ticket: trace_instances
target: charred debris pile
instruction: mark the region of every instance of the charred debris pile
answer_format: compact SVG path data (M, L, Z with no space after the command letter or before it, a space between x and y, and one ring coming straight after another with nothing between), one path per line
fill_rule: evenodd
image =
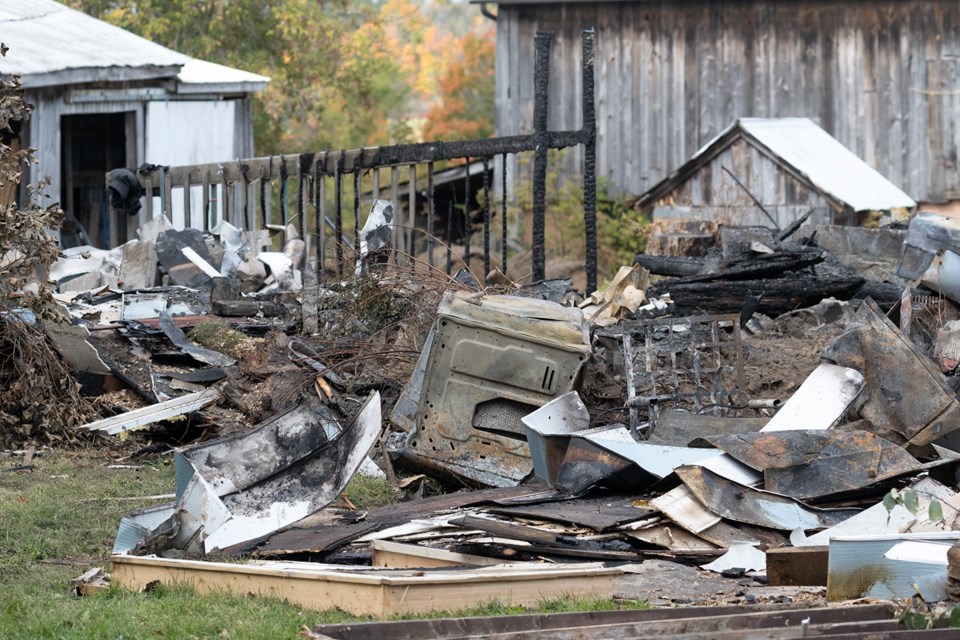
M623 267L605 289L582 298L563 280L482 288L466 271L453 278L398 270L389 260L389 205L377 204L352 279L317 282L292 228L248 233L224 223L211 234L174 230L160 217L141 228L138 239L112 251L72 250L49 270L68 323L7 316L4 321L40 327L104 417L72 429L106 441L127 433L139 444L175 444L176 498L171 504L129 514L119 525L112 574L124 586L205 576L203 584L269 592L276 572L327 588L322 605L375 614L437 608L441 592L478 601L509 593L519 603L578 586L611 595L615 577L655 559L684 563L759 583L826 586L828 599L920 596L932 602L956 593L948 551L959 538L960 387L960 223L922 212L900 230L805 226L774 237L768 229L708 225L659 231L634 265ZM338 498L355 473L382 475L397 489L434 479L449 491L367 510L352 509ZM343 594L362 583L393 604L373 611ZM5 425L6 447L43 446L44 441ZM390 601L402 584L412 595ZM243 565L216 559L248 557Z

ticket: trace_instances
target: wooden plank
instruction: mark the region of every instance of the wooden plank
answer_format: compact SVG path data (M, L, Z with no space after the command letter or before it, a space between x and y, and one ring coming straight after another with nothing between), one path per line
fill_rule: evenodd
M374 540L371 544L373 551L373 558L372 565L376 567L403 568L432 568L458 566L491 566L503 564L507 561L483 556L459 553L446 550L409 544L405 544L384 540Z
M199 593L225 592L276 597L307 608L323 610L337 608L355 615L385 616L446 610L453 611L494 601L511 606L535 606L544 600L562 597L613 597L613 577L621 571L593 564L565 565L504 565L459 571L348 571L325 565L313 567L308 563L261 562L253 564L235 564L114 555L111 560L111 581L126 589L142 590L152 583L192 585Z
M495 536L534 543L547 546L556 545L562 533L544 530L535 527L519 525L506 522L468 515L448 521L452 524L467 529L475 529L483 531Z
M766 555L768 585L773 586L826 586L827 578L828 546L810 546L797 548L789 547L767 550Z
M739 612L732 612L727 608L718 608L711 612L700 609L693 613L680 613L660 618L642 614L655 612L659 614L662 610L644 612L620 611L617 617L598 612L584 620L565 614L483 619L460 619L398 623L378 623L318 626L313 630L326 638L341 640L362 640L377 637L405 640L416 638L452 639L483 638L490 640L524 640L528 638L542 640L613 640L660 637L675 640L762 639L798 638L801 634L815 638L837 629L852 631L862 624L865 630L893 630L897 625L892 606L877 609L858 606L839 608L816 607L807 609L772 611L742 607ZM422 634L414 636L414 628Z

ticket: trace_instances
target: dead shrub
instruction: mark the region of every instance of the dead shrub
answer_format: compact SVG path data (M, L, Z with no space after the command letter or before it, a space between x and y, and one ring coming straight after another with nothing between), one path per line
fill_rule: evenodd
M91 432L75 428L99 417L90 402L80 395L78 386L58 354L41 331L17 314L0 314L0 449L21 449L31 445L76 445L92 441L94 436Z

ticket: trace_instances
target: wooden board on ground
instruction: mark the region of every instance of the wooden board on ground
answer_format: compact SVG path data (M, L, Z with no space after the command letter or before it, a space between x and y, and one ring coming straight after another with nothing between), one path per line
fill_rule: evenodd
M337 608L352 614L382 617L401 614L459 610L494 601L513 606L535 606L542 601L564 597L583 598L608 598L613 596L613 577L621 571L596 564L554 565L505 565L464 570L413 571L373 570L344 571L327 565L311 567L309 563L267 562L237 564L116 555L111 558L111 581L126 589L142 590L152 583L192 585L199 593L226 592L276 597L307 608L322 610Z
M454 552L446 550L409 544L398 543L385 540L374 540L371 544L373 551L373 566L393 568L430 568L460 566L491 566L504 564L508 561L488 557Z
M766 565L768 582L769 586L827 586L829 546L811 546L797 548L789 547L770 549L766 553Z

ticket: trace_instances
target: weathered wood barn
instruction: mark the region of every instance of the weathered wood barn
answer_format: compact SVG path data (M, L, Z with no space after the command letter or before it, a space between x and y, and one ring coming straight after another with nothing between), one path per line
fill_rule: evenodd
M638 195L648 191L739 117L808 117L920 203L943 203L960 199L958 151L960 144L960 3L949 0L641 0L626 1L550 0L501 0L496 3L496 115L498 136L533 130L533 44L536 31L553 32L550 66L549 128L570 129L580 127L581 29L596 27L598 175L607 178L620 193ZM579 171L580 155L572 149L564 159L572 171Z
M144 163L171 165L218 161L253 155L251 94L265 88L269 78L185 56L51 0L0 0L0 38L10 50L0 61L0 74L21 74L27 100L34 108L28 121L16 131L12 143L36 148L39 163L30 167L22 183L36 183L48 175L50 182L47 191L54 203L59 200L66 213L65 233L84 227L92 244L101 248L124 242L145 216L128 223L124 216L110 213L105 197L104 172L119 167L135 168ZM183 225L182 212L174 224Z

